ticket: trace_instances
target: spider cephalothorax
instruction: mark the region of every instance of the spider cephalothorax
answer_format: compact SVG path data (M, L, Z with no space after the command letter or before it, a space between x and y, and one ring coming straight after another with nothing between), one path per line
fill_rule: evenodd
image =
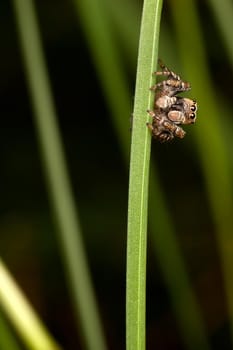
M171 106L167 112L167 118L177 124L191 124L195 123L196 118L197 104L195 100L187 99L189 98L176 97L176 102L172 105Z
M177 126L183 124L191 124L195 122L196 118L197 104L194 100L177 96L181 92L187 91L191 89L190 83L181 80L180 76L171 71L159 60L160 67L162 68L162 71L155 72L156 75L163 75L168 78L151 87L151 91L155 91L154 106L153 110L148 112L152 119L152 123L147 123L147 125L151 130L153 136L162 142L172 140L175 136L181 138L185 137L185 133L182 128Z

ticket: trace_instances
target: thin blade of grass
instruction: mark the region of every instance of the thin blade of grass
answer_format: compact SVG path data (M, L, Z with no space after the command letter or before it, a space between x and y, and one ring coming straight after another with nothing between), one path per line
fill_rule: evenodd
M133 69L136 65L137 52L138 48L138 41L140 25L140 8L139 3L126 0L115 2L111 2L108 0L103 0L110 16L112 25L117 38L119 38L120 46L124 51L126 55L126 59L129 63Z
M106 9L102 0L73 0L74 2L78 17L87 40L93 61L96 67L96 71L102 86L114 124L125 159L128 159L129 155L130 138L129 127L129 120L131 112L131 100L129 96L127 81L119 54L119 52L114 44L112 33L112 25Z
M106 349L106 347L91 281L81 235L81 231L69 180L67 171L62 143L56 118L55 108L53 103L52 94L47 73L34 6L32 0L14 0L15 15L18 25L20 40L25 66L25 71L28 81L34 111L35 123L41 149L41 156L44 162L44 168L52 207L55 213L58 226L58 230L63 256L63 261L69 282L70 290L73 301L74 312L77 318L77 328L81 325L87 349L94 350L101 350Z
M233 9L233 4L232 0L220 0L222 1L214 0L208 0L210 7L213 12L216 19L217 26L219 27L222 36L223 42L227 50L229 57L230 58L232 67L233 67L233 42L232 37Z
M171 7L175 26L175 30L184 70L192 83L192 91L199 104L199 114L198 123L199 127L196 130L196 142L200 156L200 160L206 184L206 188L210 207L212 211L213 220L215 224L221 257L224 277L229 309L231 334L233 339L233 258L232 250L233 204L232 175L230 171L230 162L225 140L221 127L222 122L224 117L220 110L215 97L215 88L210 78L200 23L196 6L195 1L191 0L178 0L175 2L171 0L169 3ZM191 28L192 30L186 32L183 28ZM189 13L188 17L185 15Z
M172 220L167 209L162 190L158 185L159 181L156 181L157 174L153 170L151 174L152 181L150 181L149 217L149 225L152 230L153 247L160 265L167 288L176 317L181 339L185 345L185 349L194 350L209 350L210 348L208 341L206 328L202 317L201 310L191 284L180 249L174 230ZM159 208L159 210L154 209Z
M17 340L16 340L14 332L12 327L10 327L8 320L6 320L3 314L2 310L0 310L0 335L1 333L0 340L0 349L9 350L22 350L22 346L19 345Z
M5 266L2 260L0 260L0 298L1 306L17 330L22 339L28 348L34 350L61 350L60 346L55 342L42 323L39 319L35 312L10 275ZM13 350L13 348L8 348Z
M146 110L152 107L152 101L153 97L149 89L152 84L152 73L157 61L160 19L162 6L162 1L150 0L145 0L144 3L141 24L138 58L134 107L130 165L128 217L127 263L127 279L126 302L126 332L127 350L141 350L145 349L145 307L146 303L145 299L146 285L146 253L147 231L148 183L149 175L150 145L151 137L146 125L148 118Z

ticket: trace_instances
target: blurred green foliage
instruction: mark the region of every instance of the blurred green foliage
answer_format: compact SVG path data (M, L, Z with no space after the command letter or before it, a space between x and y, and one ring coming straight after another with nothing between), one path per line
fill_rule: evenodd
M162 17L159 55L169 67L191 83L192 89L189 95L197 99L199 106L197 124L186 128L187 134L184 140L176 140L171 144L162 145L152 142L152 162L156 167L157 187L151 186L151 197L162 199L149 208L151 225L148 247L147 320L147 349L184 349L183 337L177 322L177 311L172 303L171 289L177 290L178 299L181 274L174 266L174 246L178 246L182 267L188 275L194 294L200 307L211 349L231 349L232 345L230 333L232 321L231 281L229 275L232 268L232 195L233 165L232 151L233 127L231 110L233 69L231 49L231 38L233 13L232 4L229 0L221 1L221 11L217 10L215 1L164 1ZM96 0L104 11L114 52L109 52L99 37L88 38L83 22L77 14L76 1L51 0L35 2L60 127L74 195L78 204L83 237L109 349L120 349L124 348L126 226L128 183L128 169L125 162L129 155L130 135L130 108L133 104L137 50L140 20L141 3L130 0L113 3L108 0ZM43 174L43 165L41 161L21 56L13 9L10 2L2 0L0 4L1 32L1 79L0 83L2 124L0 130L1 184L0 249L1 256L56 339L66 349L81 348L82 333L78 333L74 325L74 311L69 296L53 218ZM118 70L110 71L107 58L113 54L117 56ZM90 21L95 22L95 12L88 1ZM166 239L168 229L172 230L174 243L169 243ZM102 53L100 58L92 48L93 40ZM126 86L123 90L119 83L119 73L123 78ZM161 246L153 240L154 235L161 237ZM161 261L167 262L167 275ZM102 71L98 70L97 62L102 62ZM186 310L181 299L179 308ZM119 126L125 130L123 135ZM163 259L158 255L160 249Z

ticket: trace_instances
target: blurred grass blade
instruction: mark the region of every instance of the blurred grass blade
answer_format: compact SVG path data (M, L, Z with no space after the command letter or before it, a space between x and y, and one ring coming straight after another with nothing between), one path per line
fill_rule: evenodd
M81 324L87 348L91 350L102 350L106 348L100 321L92 288L85 254L80 229L70 185L64 158L62 144L57 123L48 76L43 55L38 26L32 0L14 0L15 13L18 24L20 39L27 77L33 105L36 125L41 148L41 153L44 163L44 168L48 185L48 190L59 227L60 238L66 272L69 279L71 293L73 300L74 311L80 323L77 320L77 327Z
M148 88L152 85L152 73L157 61L160 19L162 6L162 1L158 0L145 0L144 3L141 24L136 82L132 137L130 167L129 199L128 210L128 230L127 253L126 319L126 332L127 350L141 350L145 349L145 310L146 276L146 253L147 231L148 185L149 173L150 147L151 136L146 126L148 118L146 111L148 108L152 108L153 101L153 96Z
M216 19L217 25L219 28L222 35L223 42L228 52L232 67L233 67L233 45L232 34L233 12L233 4L232 0L208 0L208 1ZM223 58L222 56L221 62L223 62Z
M4 316L1 307L0 314L0 349L9 350L22 350L22 346L19 345L12 327L8 324L8 320L6 320Z
M216 228L223 268L224 277L229 309L231 333L233 338L233 257L232 251L233 205L232 175L230 172L230 165L228 153L224 136L221 126L224 116L219 109L219 105L216 102L215 87L210 78L202 34L195 1L191 0L178 0L175 2L171 0L169 3L171 7L175 25L175 29L184 69L186 75L192 83L193 96L198 100L199 108L198 126L196 129L196 140L205 179L209 202ZM184 28L191 28L192 30L184 32ZM185 15L189 12L189 16Z
M188 276L180 250L179 244L176 238L172 222L167 210L161 187L158 186L158 179L156 182L156 173L152 170L151 175L152 181L150 181L149 216L149 225L152 230L154 247L166 285L176 317L178 326L182 340L185 345L185 349L194 350L206 350L210 349L207 336L207 331L205 327L199 304L197 300ZM154 209L159 207L159 211Z
M129 138L130 136L128 125L131 112L131 101L129 97L128 86L119 55L119 51L117 50L112 37L112 30L110 18L102 0L73 0L76 8L78 17L87 40L91 54L92 59L97 68L96 71L102 86L114 123L121 146L126 159L128 159L129 146L130 146Z
M129 63L131 65L131 69L135 69L136 65L136 61L138 46L138 41L140 25L140 4L137 2L132 2L127 0L111 1L107 0L103 0L108 12L111 19L111 23L114 28L114 32L115 32L118 40L119 37L120 47L124 49L126 59Z
M28 302L19 289L7 270L3 262L0 259L0 300L1 306L15 327L25 343L29 349L36 350L57 350L61 349L52 338L41 322ZM8 349L10 350L14 350L13 347ZM9 350L6 348L4 348L4 350ZM2 338L2 332L1 335Z

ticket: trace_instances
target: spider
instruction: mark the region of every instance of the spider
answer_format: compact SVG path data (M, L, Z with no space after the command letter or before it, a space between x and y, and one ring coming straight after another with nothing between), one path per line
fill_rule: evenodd
M147 123L147 125L151 131L154 138L155 138L162 142L169 141L175 137L183 138L185 134L184 130L177 125L186 124L193 124L196 119L197 104L195 100L190 99L177 96L180 92L184 92L192 89L189 83L181 80L180 76L170 70L159 59L159 64L162 70L153 73L157 75L163 75L167 77L167 79L160 82L149 89L155 92L154 107L152 111L147 111L152 118L152 123Z

